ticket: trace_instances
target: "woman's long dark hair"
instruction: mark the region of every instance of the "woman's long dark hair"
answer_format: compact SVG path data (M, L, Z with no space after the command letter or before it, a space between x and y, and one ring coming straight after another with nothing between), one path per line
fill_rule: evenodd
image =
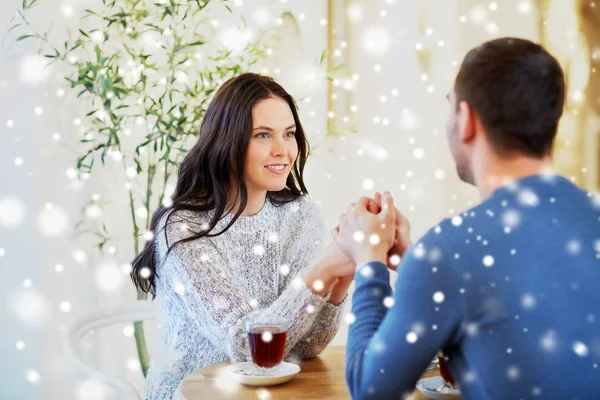
M154 212L150 227L155 236L159 234L157 227L162 217L168 212L165 228L173 213L179 210L188 210L194 212L203 212L215 210L207 226L200 226L198 231L190 229L192 235L169 246L168 241L166 258L175 245L195 240L205 236L210 237L220 235L229 229L239 217L247 205L248 197L244 176L244 168L245 158L251 136L252 124L252 107L260 100L274 97L282 99L288 103L292 112L296 126L295 136L298 147L298 155L288 178L284 189L276 192L267 192L268 199L275 205L282 205L308 193L303 180L303 172L309 153L309 145L299 119L295 101L282 87L270 77L251 73L246 73L227 80L219 89L207 109L201 125L198 141L182 161L175 190L171 198L172 204L168 207L161 207ZM157 260L154 241L149 240L139 255L132 262L131 278L138 289L155 297L156 293ZM228 204L239 204L232 221L220 232L211 232L224 215ZM143 268L149 268L150 276L146 279L140 274ZM236 199L228 199L230 193L236 193Z

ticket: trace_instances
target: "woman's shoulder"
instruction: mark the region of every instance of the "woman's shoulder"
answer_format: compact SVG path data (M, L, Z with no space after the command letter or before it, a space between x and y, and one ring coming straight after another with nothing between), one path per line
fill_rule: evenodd
M157 225L156 233L176 238L186 237L205 228L210 220L207 212L197 211L186 209L168 209L161 217Z

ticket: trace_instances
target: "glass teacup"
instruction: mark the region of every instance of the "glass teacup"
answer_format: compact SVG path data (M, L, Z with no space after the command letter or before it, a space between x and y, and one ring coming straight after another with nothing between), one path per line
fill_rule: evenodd
M285 320L277 318L272 318L256 319L245 320L246 332L248 336L250 350L254 368L253 375L275 375L277 368L282 362L285 354L285 348L289 326L289 322Z

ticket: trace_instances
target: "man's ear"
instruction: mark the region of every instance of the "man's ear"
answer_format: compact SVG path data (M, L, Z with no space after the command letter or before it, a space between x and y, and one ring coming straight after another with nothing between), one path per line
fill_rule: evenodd
M472 107L465 101L461 101L459 104L459 138L462 143L466 145L470 145L475 138L477 131L477 116Z

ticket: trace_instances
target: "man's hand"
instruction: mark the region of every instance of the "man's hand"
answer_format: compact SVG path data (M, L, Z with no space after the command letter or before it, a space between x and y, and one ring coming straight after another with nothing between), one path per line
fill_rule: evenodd
M407 248L411 246L412 242L410 236L410 223L406 217L395 207L395 236L394 243L388 254L388 258L387 267L395 271L399 262L400 258L402 258ZM373 201L375 204L370 208L380 210L382 206L381 201L381 194L376 191Z
M346 256L360 266L371 261L379 261L387 264L387 253L393 247L396 228L393 200L389 192L385 192L381 200L381 210L379 214L370 213L369 208L373 211L372 199L362 197L355 205L351 204L344 215L340 219L339 228L332 231L334 238Z

